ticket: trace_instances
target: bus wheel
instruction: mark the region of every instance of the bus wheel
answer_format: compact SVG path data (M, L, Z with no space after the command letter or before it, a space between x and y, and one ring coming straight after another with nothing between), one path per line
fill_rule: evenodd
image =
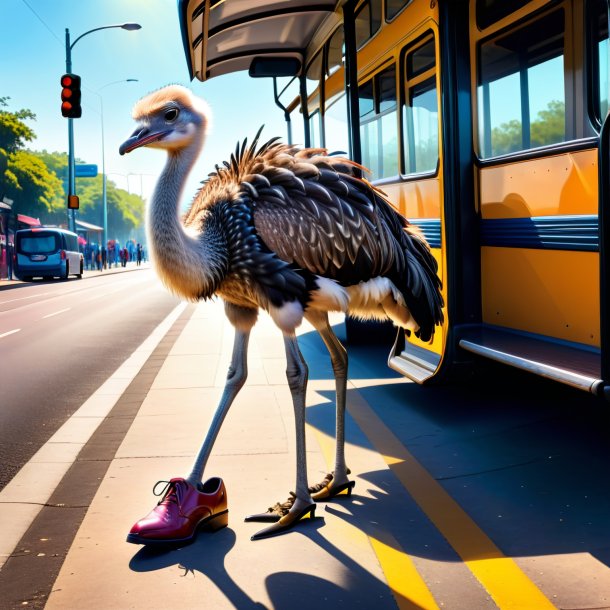
M80 265L80 271L78 275L77 273L77 278L80 279L82 279L83 275L83 263L81 260Z

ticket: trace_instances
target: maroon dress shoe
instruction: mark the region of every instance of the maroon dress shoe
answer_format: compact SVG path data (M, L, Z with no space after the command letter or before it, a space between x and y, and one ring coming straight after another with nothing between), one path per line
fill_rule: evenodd
M161 483L167 484L158 495L164 494L158 504L149 514L134 525L127 537L127 542L138 544L180 544L192 541L201 526L214 531L228 525L228 513L226 488L221 478L213 477L206 482L195 487L183 478L173 478L169 482L160 481L155 488Z

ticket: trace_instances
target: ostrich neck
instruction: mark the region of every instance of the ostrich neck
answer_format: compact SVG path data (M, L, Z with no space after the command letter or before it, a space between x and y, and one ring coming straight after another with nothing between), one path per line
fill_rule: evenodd
M186 179L194 163L196 155L184 153L168 154L167 162L157 182L148 211L148 224L151 236L155 249L165 247L170 240L184 247L189 247L186 242L184 230L179 217L179 209L181 197Z
M202 235L188 235L180 220L179 210L181 197L186 179L198 155L199 147L192 147L177 153L169 153L167 162L159 178L147 211L147 219L149 246L156 269L164 283L173 291L186 298L193 299L210 296L213 291L214 274L210 267L210 261Z

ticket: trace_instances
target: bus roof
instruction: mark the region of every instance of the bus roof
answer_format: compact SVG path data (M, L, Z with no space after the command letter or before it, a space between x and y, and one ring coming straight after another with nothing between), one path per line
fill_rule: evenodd
M180 24L191 79L196 78L202 81L224 74L249 69L252 76L289 76L300 72L307 47L322 23L345 0L264 0L178 0Z

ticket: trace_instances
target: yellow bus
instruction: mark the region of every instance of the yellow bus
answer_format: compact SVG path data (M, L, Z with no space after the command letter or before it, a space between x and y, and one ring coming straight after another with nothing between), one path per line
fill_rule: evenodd
M422 229L438 261L446 305L444 326L429 345L401 331L389 357L389 366L419 383L439 381L473 361L473 354L517 367L610 398L610 340L608 282L610 243L610 127L608 120L608 0L266 0L180 0L179 9L186 57L192 78L203 81L228 73L247 69L252 77L273 77L276 104L284 111L292 141L344 152L372 170L370 178L409 221Z

